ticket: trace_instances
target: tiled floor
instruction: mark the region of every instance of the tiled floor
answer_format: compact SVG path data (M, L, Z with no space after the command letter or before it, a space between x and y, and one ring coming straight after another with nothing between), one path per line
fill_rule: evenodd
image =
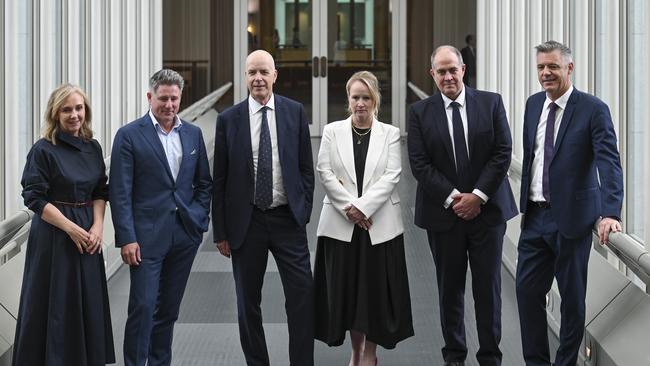
M239 342L234 285L230 261L216 252L209 232L196 258L185 294L179 319L175 328L173 365L215 365L232 366L245 365ZM413 366L442 364L440 350L443 344L438 313L438 297L435 285L435 274L425 232L413 225L413 212L416 184L410 172L404 145L403 150L403 171L399 189L403 210L403 217L406 229L405 238L415 335L401 343L393 350L378 350L379 365L406 365ZM263 315L269 352L272 365L288 365L288 339L284 306L284 298L274 261L270 258L263 293ZM504 366L522 365L520 335L513 280L506 270L502 270L503 334L501 345ZM122 268L109 282L115 342L120 365L129 281L127 268ZM349 358L349 342L338 348L331 348L317 340L315 350L315 365L347 365ZM468 282L466 298L466 327L469 352L467 365L478 366L474 356L478 348L475 324L471 287ZM315 235L317 221L324 192L317 181L311 222L308 227L313 262L316 239ZM314 157L318 152L319 139L313 139Z

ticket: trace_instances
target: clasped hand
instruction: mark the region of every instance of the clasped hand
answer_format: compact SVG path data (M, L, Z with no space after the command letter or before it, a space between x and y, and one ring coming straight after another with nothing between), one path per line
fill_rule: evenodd
M369 230L372 225L372 219L367 217L357 208L351 204L344 208L344 209L349 220L353 222L360 227L365 230Z
M453 196L452 208L455 214L460 218L467 221L473 220L476 216L480 215L482 199L473 193L460 193Z
M102 248L102 243L103 231L95 226L91 227L89 231L87 231L73 223L67 231L68 236L71 238L80 254L86 252L89 254L93 254L96 252L101 252Z

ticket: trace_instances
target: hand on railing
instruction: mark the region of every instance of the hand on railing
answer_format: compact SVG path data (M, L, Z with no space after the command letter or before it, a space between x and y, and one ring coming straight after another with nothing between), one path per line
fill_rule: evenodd
M606 245L608 242L610 233L614 233L622 231L621 223L617 220L613 218L606 217L599 222L597 226L597 230L599 241L601 245Z

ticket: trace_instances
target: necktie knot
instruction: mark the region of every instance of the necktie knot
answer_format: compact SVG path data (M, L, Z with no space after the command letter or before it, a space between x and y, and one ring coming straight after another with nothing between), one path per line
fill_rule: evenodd
M454 101L449 104L453 107L451 108L457 109L461 106L460 105L458 102Z
M551 102L549 105L549 113L554 113L557 109L559 107L555 102Z

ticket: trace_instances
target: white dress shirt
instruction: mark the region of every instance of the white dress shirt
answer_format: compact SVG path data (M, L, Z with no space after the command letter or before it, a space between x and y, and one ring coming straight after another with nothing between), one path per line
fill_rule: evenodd
M456 100L452 100L445 95L441 93L446 113L449 133L454 155L454 164L456 161L456 149L453 135L454 131L453 124L453 108L451 105L452 102L456 102L460 105L459 110L462 122L464 132L464 136L467 149L467 156L470 157L469 151L468 134L467 111L466 107L465 88L463 87ZM461 193L455 188L454 188L443 204L445 208L449 208L449 207L453 201L452 196ZM475 189L471 192L480 197L484 204L489 198L483 192L478 189Z
M180 169L180 165L183 157L181 140L180 139L179 130L182 126L182 122L178 116L175 117L174 125L170 132L165 131L150 110L149 115L162 145L167 159L168 164L175 181Z
M283 185L282 172L279 155L277 135L277 128L274 99L273 93L270 99L265 106L268 108L266 112L271 140L272 150L272 164L273 186L273 201L270 207L277 207L288 203L285 190ZM259 148L259 141L262 123L262 105L250 96L248 97L249 106L249 114L252 152L254 172L254 180L257 176L257 171Z
M529 193L529 200L537 202L546 201L543 195L542 180L543 176L544 154L544 148L546 128L550 105L553 101L547 95L538 124L536 133L534 149L534 156L531 168L531 177ZM570 88L559 98L555 102L558 106L555 112L554 137L555 142L566 106L574 87L570 85Z

